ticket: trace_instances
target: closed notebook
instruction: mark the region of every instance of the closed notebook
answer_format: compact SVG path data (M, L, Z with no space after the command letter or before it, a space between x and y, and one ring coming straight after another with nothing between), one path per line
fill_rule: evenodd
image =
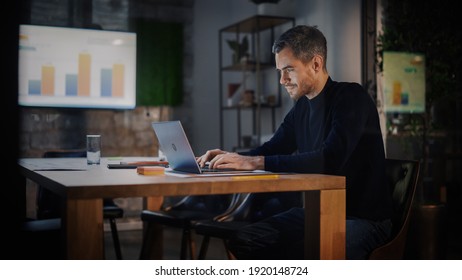
M137 173L141 175L161 175L165 174L165 168L160 166L138 166L137 169Z

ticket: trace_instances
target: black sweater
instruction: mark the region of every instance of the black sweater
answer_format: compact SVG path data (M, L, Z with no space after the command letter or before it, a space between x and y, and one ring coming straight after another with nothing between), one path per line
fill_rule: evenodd
M248 155L265 155L265 170L276 172L321 173L346 176L346 215L374 220L382 220L390 217L392 209L391 191L387 187L385 181L385 154L377 109L372 99L362 87L356 83L335 82L329 78L325 86L319 95L310 100L305 97L301 97L285 117L282 123L272 138L261 146L246 153Z

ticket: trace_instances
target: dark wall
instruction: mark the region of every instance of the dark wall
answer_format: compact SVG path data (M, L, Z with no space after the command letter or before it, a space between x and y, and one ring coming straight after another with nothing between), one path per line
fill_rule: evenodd
M16 250L17 246L17 235L22 217L24 217L25 193L25 189L20 187L21 183L17 167L18 145L18 122L17 95L16 95L18 84L17 70L18 46L18 17L19 5L18 1L14 1L8 4L7 16L2 18L1 24L6 32L3 34L6 38L3 43L4 47L3 50L7 55L3 56L6 71L3 71L3 75L2 84L7 85L4 90L1 114L2 123L6 124L4 127L4 138L2 142L4 148L3 157L4 162L2 174L3 176L0 193L1 197L9 199L2 199L1 208L1 213L5 213L2 228L2 233L6 235L2 242L1 246L0 255L1 259L10 258L16 258L18 255Z

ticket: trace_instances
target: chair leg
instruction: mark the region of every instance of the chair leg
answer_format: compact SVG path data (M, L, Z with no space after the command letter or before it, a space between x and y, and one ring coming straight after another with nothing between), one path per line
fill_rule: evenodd
M109 221L110 224L113 241L113 242L117 260L121 260L122 258L121 250L120 245L116 223L115 219L110 218Z
M236 258L229 249L228 242L227 240L223 239L224 246L229 260L236 260Z
M195 235L193 231L190 231L189 234L189 243L190 255L190 259L193 260L196 258L196 248L195 239Z
M198 259L202 260L205 259L209 244L210 238L209 236L204 236L201 246L199 254Z
M156 251L159 247L162 249L163 242L156 242L159 240L163 240L163 231L158 229L159 225L147 222L143 222L143 237L141 249L139 259L142 260L163 259L163 255Z
M188 244L190 237L190 232L188 229L184 229L182 235L181 247L180 254L180 258L181 260L185 260L187 257L186 258L188 248Z

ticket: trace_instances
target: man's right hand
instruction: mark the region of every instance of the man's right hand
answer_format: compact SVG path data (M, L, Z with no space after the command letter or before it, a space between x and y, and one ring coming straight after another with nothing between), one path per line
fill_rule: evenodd
M218 149L212 149L214 150L209 150L203 155L195 158L200 167L204 167L206 164L206 163L211 161L216 155L228 153L228 152Z

